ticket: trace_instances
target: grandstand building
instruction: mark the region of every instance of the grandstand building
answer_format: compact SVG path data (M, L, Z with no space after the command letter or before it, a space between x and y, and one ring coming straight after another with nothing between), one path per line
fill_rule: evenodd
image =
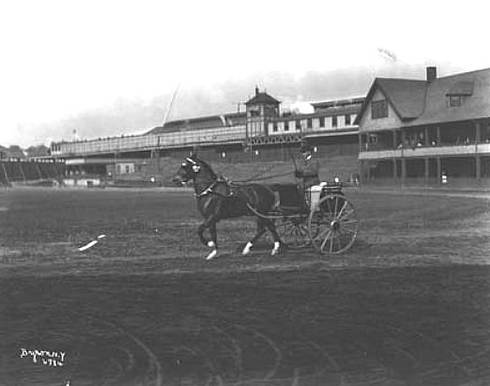
M358 98L312 103L313 112L306 114L281 111L281 102L256 87L254 96L245 103L246 111L242 112L169 121L162 126L153 128L144 134L53 143L51 147L51 157L65 161L68 176L81 176L94 175L115 179L140 173L151 167L157 176L160 158L181 158L188 155L193 148L199 147L199 153L205 160L233 163L263 161L291 161L292 152L298 151L301 140L306 140L313 146L319 157L347 156L357 163L358 147L358 127L355 121L365 98Z
M361 175L365 181L411 183L437 184L456 181L461 182L472 182L490 178L490 69L487 69L438 78L436 67L428 67L425 80L396 79L378 78L372 84L356 121L359 125L359 158L361 165Z

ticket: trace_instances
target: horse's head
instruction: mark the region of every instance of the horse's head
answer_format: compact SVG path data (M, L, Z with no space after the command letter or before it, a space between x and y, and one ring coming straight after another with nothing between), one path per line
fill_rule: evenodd
M208 182L212 182L216 177L215 173L211 169L205 162L200 160L194 156L186 157L179 169L172 179L173 183L183 184L191 180L196 180L200 176Z

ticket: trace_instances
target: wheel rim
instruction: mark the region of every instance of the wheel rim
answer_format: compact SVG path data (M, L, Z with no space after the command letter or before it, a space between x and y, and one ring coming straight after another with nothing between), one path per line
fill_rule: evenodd
M339 254L348 250L354 243L357 236L358 228L358 221L356 212L354 207L343 195L337 194L331 194L321 199L310 214L309 223L309 230L311 243L320 253L328 255Z
M295 249L302 248L309 245L310 241L309 236L309 232L307 220L304 216L300 216L296 217L285 217L280 219L276 221L276 229L279 236L281 240L287 247Z

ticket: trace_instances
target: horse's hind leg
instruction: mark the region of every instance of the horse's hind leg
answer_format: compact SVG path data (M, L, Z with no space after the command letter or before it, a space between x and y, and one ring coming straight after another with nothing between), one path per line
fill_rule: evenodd
M257 230L255 236L247 243L242 252L243 255L246 255L250 253L250 250L257 240L265 233L266 229L264 221L264 219L258 217L257 222Z
M280 238L277 232L274 222L270 220L264 220L265 224L265 225L272 235L273 237L274 242L274 246L271 252L271 256L273 256L279 253L280 243Z

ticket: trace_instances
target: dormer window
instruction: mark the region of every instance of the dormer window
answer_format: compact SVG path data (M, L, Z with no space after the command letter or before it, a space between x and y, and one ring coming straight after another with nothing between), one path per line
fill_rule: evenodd
M386 99L382 99L384 100L372 101L371 106L371 118L373 119L377 119L381 118L388 117L388 105Z
M447 107L458 107L462 105L462 101L463 97L459 95L448 95L447 98Z
M474 86L474 82L470 81L461 81L454 84L452 88L446 93L446 103L447 107L458 107L463 104L465 99L473 94Z

